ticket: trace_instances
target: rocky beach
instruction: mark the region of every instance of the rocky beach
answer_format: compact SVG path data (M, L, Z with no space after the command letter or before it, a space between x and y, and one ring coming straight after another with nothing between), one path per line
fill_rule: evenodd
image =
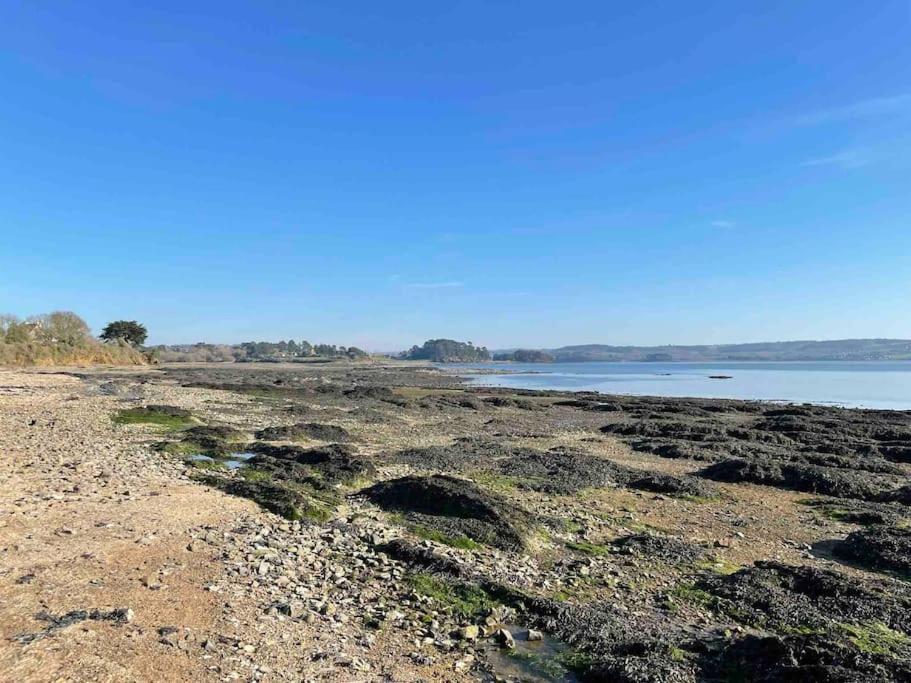
M711 399L673 399L471 387L456 376L419 363L334 362L329 363L169 365L155 367L0 371L0 679L12 681L780 681L911 681L911 413Z

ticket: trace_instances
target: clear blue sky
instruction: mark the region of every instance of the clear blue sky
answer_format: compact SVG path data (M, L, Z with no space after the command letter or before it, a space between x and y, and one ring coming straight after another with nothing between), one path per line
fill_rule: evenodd
M908 0L688 2L94 2L6 2L0 12L0 310L23 315L65 308L81 313L95 329L114 318L140 319L156 343L297 338L391 350L442 335L495 347L604 343L700 343L873 336L911 337L911 4Z

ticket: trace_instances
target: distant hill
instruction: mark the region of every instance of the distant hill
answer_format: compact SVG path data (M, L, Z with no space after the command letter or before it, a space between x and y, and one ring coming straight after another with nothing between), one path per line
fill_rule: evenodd
M652 347L626 346L615 346L595 344L571 346L545 350L558 362L623 361L654 362L685 361L693 362L708 361L862 361L885 360L911 360L911 340L877 339L859 339L854 340L767 342L743 344L688 346L677 346L673 345Z

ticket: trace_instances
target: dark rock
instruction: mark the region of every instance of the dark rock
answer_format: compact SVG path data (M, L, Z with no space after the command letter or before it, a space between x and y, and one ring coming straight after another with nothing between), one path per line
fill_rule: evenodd
M267 510L291 520L298 520L307 517L320 517L325 511L311 499L302 493L281 484L268 481L250 481L243 479L227 479L211 475L199 477L200 480L231 495L251 499Z
M403 399L395 394L391 388L379 386L358 386L350 389L344 390L343 394L346 398L358 400L361 399L369 399L395 403L402 403Z
M256 442L247 448L258 455L247 461L247 466L269 472L274 479L281 479L308 485L316 489L330 489L343 484L350 484L358 480L372 478L377 474L374 466L368 461L358 457L350 446L343 444L330 444L320 447L307 449L296 446L278 446Z
M516 550L523 547L526 533L531 523L529 515L500 497L486 492L473 483L465 480L443 475L435 475L426 477L410 476L381 482L361 492L370 500L385 509L420 515L419 521L445 534L466 536L478 542L505 549Z
M871 501L881 500L888 492L895 489L895 479L871 473L799 463L794 463L768 459L762 459L750 461L742 459L729 459L710 466L699 472L700 476L717 481L728 482L746 482L806 492L822 494L840 498L854 498Z
M197 441L207 439L224 442L234 442L241 441L245 439L244 433L233 427L217 425L209 425L205 426L196 426L186 430L182 434L186 439Z
M911 635L911 588L890 583L848 576L834 571L805 566L793 566L775 562L763 561L727 576L710 575L697 582L698 587L727 602L721 608L749 625L783 631L803 629L825 630L835 622L862 625L881 623L897 631Z
M835 546L834 553L839 557L870 568L892 570L902 572L911 572L911 529L904 527L876 525L849 534L847 538Z
M717 489L698 478L690 476L678 476L656 472L631 480L626 484L630 488L675 496L702 498L711 498L718 495Z
M486 403L498 407L509 407L532 411L540 411L546 409L541 405L533 401L526 399L503 396L493 396L482 399Z
M600 457L582 451L567 449L554 449L547 451L541 451L530 449L516 449L507 457L495 462L496 471L503 475L516 478L518 487L549 493L560 494L573 493L588 487L621 486L642 472L627 468Z
M142 413L157 416L162 416L176 418L190 418L192 415L191 411L174 406L154 404L130 410L135 414Z
M213 457L223 457L242 448L242 443L245 439L244 433L234 428L223 426L198 426L185 430L180 433L182 444L196 448L199 453ZM167 442L162 442L158 446L163 449L167 449Z
M299 423L291 425L269 427L256 432L255 438L266 441L291 441L301 439L310 439L331 442L344 442L350 440L351 436L347 430L342 427L336 425L316 423Z
M678 564L693 563L705 557L706 553L705 549L681 539L651 534L638 534L619 538L611 543L622 551L662 561L671 564Z
M809 681L821 683L863 683L868 681L889 682L908 681L911 670L906 662L877 653L863 653L846 643L816 634L802 635L770 636L749 635L739 638L726 646L718 658L706 666L712 680L739 681L746 683L804 683Z

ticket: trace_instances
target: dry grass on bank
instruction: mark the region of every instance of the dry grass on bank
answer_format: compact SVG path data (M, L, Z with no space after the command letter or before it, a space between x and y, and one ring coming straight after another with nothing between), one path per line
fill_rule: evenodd
M149 360L144 354L125 343L103 343L91 341L81 345L73 346L66 344L45 344L30 342L4 343L0 342L0 366L15 366L94 365L102 364L121 365L137 365L148 364Z

